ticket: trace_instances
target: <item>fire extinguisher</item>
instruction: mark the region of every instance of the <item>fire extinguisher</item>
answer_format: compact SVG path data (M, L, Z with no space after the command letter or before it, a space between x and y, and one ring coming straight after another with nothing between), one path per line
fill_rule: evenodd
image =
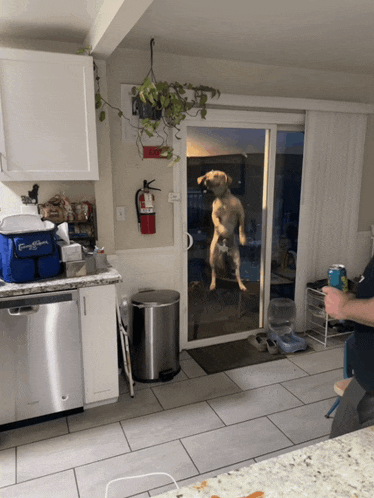
M150 187L150 184L154 182L155 180L148 182L145 179L143 182L143 188L137 191L135 197L136 210L137 214L139 231L143 234L154 234L156 231L155 216L154 195L150 193L150 190L156 190L160 191L161 189Z

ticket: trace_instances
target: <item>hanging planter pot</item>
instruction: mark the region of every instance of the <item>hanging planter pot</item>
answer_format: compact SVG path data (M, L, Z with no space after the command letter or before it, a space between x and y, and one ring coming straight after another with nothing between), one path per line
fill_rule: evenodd
M154 106L150 102L145 103L141 100L139 96L132 97L132 116L138 116L141 120L145 119L149 119L155 121L160 121L162 117L162 110L160 105Z
M157 146L162 152L160 157L171 159L171 166L180 160L180 156L176 155L173 148L169 145L170 135L169 131L174 129L174 138L180 139L180 125L187 115L195 117L199 114L204 120L207 113L207 106L208 94L212 98L220 96L220 91L211 87L203 85L194 85L190 83L181 84L177 82L169 83L165 81L157 81L153 71L153 52L154 38L150 40L151 56L151 68L141 85L132 87L131 115L139 118L137 125L132 124L130 118L126 116L121 109L110 104L100 93L98 69L97 65L93 61L97 88L95 99L95 107L99 112L99 122L106 120L105 105L118 112L118 116L127 120L131 126L137 130L136 143L140 157L144 157L143 140L144 136L153 137L160 142ZM78 53L90 53L91 47L79 49ZM195 107L196 114L189 113Z

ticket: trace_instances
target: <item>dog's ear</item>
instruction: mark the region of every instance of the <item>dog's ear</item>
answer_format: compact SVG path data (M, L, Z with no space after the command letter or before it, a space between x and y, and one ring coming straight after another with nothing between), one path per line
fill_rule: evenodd
M205 174L204 176L202 176L198 178L197 179L197 183L200 185L204 180L206 176Z
M228 186L231 185L232 181L232 178L228 175L226 173L226 181Z

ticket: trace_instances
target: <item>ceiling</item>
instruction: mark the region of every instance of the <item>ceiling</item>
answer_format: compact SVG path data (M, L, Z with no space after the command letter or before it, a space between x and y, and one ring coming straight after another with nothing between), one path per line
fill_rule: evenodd
M0 0L0 40L25 39L29 38L50 41L65 41L83 44L93 23L107 10L119 5L130 14L141 2L146 6L138 16L133 16L133 21L121 31L121 23L111 20L105 35L110 37L110 31L117 31L115 46L148 50L151 37L156 38L155 50L168 53L226 59L252 63L367 74L374 74L374 0L152 0L59 0Z

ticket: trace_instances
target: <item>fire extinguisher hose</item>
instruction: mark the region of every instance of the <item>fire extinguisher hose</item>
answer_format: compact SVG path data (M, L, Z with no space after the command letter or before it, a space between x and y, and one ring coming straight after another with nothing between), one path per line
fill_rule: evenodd
M139 206L138 199L140 192L144 191L143 190L142 188L140 189L138 189L135 195L135 203L137 216L138 224L139 231L140 231L141 223L140 211Z

